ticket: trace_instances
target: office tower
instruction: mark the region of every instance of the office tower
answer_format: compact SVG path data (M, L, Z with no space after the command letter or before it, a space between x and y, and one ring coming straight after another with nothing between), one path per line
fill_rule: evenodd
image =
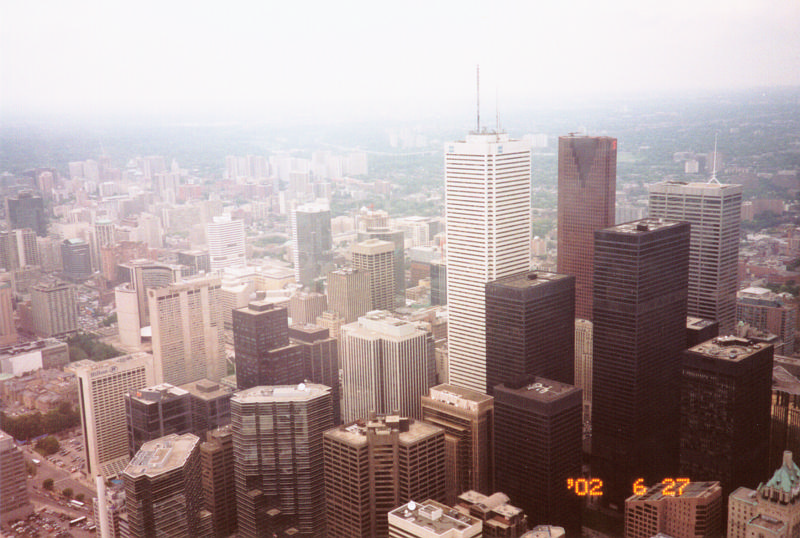
M129 293L135 293L135 311L130 314L135 314L138 319L139 327L145 327L150 325L149 307L147 293L148 289L164 288L181 279L181 267L145 259L138 259L119 264L117 268L118 275L117 279L121 282L129 284L122 289Z
M30 287L33 326L37 336L42 337L67 336L76 333L78 329L78 316L75 290L73 285L53 280L46 280Z
M610 137L600 137L571 134L559 137L558 174L557 272L575 276L576 317L592 321L594 237L594 231L614 226L615 219L616 167L617 139Z
M486 349L486 392L491 395L495 385L533 376L541 376L565 383L574 384L575 277L540 271L532 271L508 276L487 283L485 289Z
M686 331L687 329L687 339L685 347L686 349L690 348L719 336L719 322L715 321L707 320L691 316L687 316Z
M114 285L120 284L125 275L125 270L120 267L120 265L135 260L139 260L151 256L151 252L147 244L143 242L123 240L115 244L99 247L99 263L100 271L103 277L109 284Z
M479 538L483 536L481 521L477 518L462 514L447 505L433 500L429 499L420 503L409 501L388 513L388 537L393 538Z
M188 392L191 410L192 433L204 439L207 431L230 424L230 402L233 392L230 388L213 381L203 379L180 386L179 388Z
M110 219L97 219L94 224L96 241L98 247L109 246L116 243L115 230L115 225Z
M681 354L684 349L686 325L686 304L689 240L689 224L657 219L643 219L595 232L594 267L592 427L593 474L605 481L603 502L613 503L621 509L634 481L643 477L646 483L654 483L678 471L679 386Z
M429 394L421 397L422 420L445 430L446 456L446 502L450 505L454 504L458 495L467 490L475 490L487 493L493 491L494 483L494 456L492 435L494 431L494 401L492 397L472 390L445 384L431 387Z
M665 535L675 538L719 537L722 531L723 495L719 482L707 481L677 482L673 479L668 478L651 487L641 494L635 494L625 500L625 538L650 538L657 535Z
M728 500L728 509L727 538L774 537L791 537L800 535L800 468L793 462L791 451L784 451L781 465L766 483L761 482L756 490L741 486L731 494Z
M509 504L510 500L508 496L501 492L497 492L491 495L486 495L470 490L459 495L455 507L460 513L478 518L483 522L484 537L509 538L521 537L528 528L528 518L521 508Z
M329 336L329 330L315 325L301 325L295 324L289 327L289 338L292 343L300 346L302 353L302 360L304 367L304 378L312 382L321 384L330 387L333 409L333 425L341 424L341 392L339 375L338 340Z
M29 228L35 231L38 236L43 237L47 235L47 218L42 197L30 191L20 191L17 196L7 196L5 199L5 212L8 229Z
M264 385L283 385L296 384L304 381L303 355L300 346L290 343L289 336L287 309L278 307L274 303L265 300L252 302L246 307L233 311L233 332L236 366L237 388L241 390Z
M218 381L226 375L226 359L222 315L218 298L221 280L217 277L200 277L161 288L147 290L152 334L152 344L157 382L179 385L202 379Z
M445 263L440 261L432 261L430 265L430 278L431 292L430 301L431 305L443 305L447 304L447 267Z
M317 384L298 384L300 385L260 386L237 392L231 402L239 536L256 538L281 529L270 528L267 512L278 509L287 526L297 529L297 535L311 538L325 535L325 495L321 486L324 474L323 461L323 433L333 426L330 388Z
M178 251L177 261L178 265L182 265L188 267L189 269L187 276L191 276L197 274L210 272L210 256L208 250L192 250L190 251Z
M33 506L30 501L27 489L27 474L23 452L17 447L13 437L0 429L0 500L0 523L4 528L13 520L25 518L33 512Z
M584 424L591 423L592 395L592 385L593 325L591 321L580 319L575 319L575 386L583 390L583 418Z
M364 229L359 230L357 234L357 242L361 242L373 239L390 242L394 245L393 255L394 291L395 307L401 306L405 306L405 291L406 287L405 278L405 235L403 231L388 227L388 225L380 226L367 225Z
M775 349L776 354L788 356L795 352L795 332L797 324L797 305L776 294L765 288L750 287L737 292L736 307L736 319L755 328L775 334L780 340Z
M206 435L206 441L201 443L200 448L201 470L201 480L203 492L204 508L212 514L214 536L218 538L225 538L235 533L237 524L236 497L233 438L232 425L228 425L208 431Z
M800 379L796 376L800 373L790 359L775 358L773 369L772 398L770 435L769 460L768 468L773 469L780 466L783 458L783 451L788 450L794 453L800 452Z
M14 345L17 341L17 334L14 319L12 277L11 273L0 273L0 346Z
M329 271L332 267L332 247L331 214L329 208L314 204L307 204L297 207L291 214L291 227L294 269L296 282L305 287L311 287L314 281Z
M154 385L154 374L153 357L146 353L137 353L97 362L86 359L71 363L64 370L74 373L78 380L80 408L86 457L87 476L95 476L99 474L107 478L115 476L123 470L130 460L126 422L125 393Z
M20 268L29 266L40 265L41 263L38 248L37 237L34 231L30 229L16 229L9 233L13 236L12 246L16 247L18 265Z
M61 253L63 268L63 273L64 278L74 281L83 281L89 278L92 274L92 268L90 246L87 242L79 238L64 240L61 245Z
M328 273L327 280L327 291L329 308L343 317L346 323L352 323L372 309L372 298L370 284L370 274L366 269L350 268L345 268Z
M345 319L336 312L329 310L322 313L317 319L315 323L318 326L329 330L330 337L340 341L340 329L345 323Z
M365 417L371 412L382 414L397 412L403 415L418 419L422 417L420 399L435 383L435 361L432 335L413 323L392 317L386 311L372 311L354 323L341 327L341 352L343 421L348 422Z
M145 443L121 474L125 484L126 502L130 535L137 538L147 538L161 536L188 538L207 535L201 531L200 513L202 509L202 492L200 472L200 441L197 436L189 433L182 435L173 434Z
M695 480L719 480L724 500L738 486L755 487L767 473L773 364L773 346L734 337L718 337L693 347L684 352L680 385L680 475L690 477Z
M394 272L394 249L392 243L375 239L372 239L353 244L351 248L352 264L355 269L361 269L367 271L368 275L371 300L370 310L393 310L395 305L394 298L395 289Z
M0 269L10 272L20 268L18 253L16 234L12 231L0 231Z
M291 296L289 304L289 314L294 324L314 324L316 320L323 312L327 310L327 297L320 293L314 292L310 293L300 292Z
M531 155L529 146L523 141L513 140L505 133L471 132L463 141L445 143L445 171L447 270L449 373L449 383L481 392L486 388L485 284L496 279L527 271L530 264L531 223L530 210Z
M432 499L443 503L445 494L445 446L444 431L436 426L399 416L376 416L373 412L368 419L340 426L324 433L325 500L328 538L384 538L388 536L387 514L407 499Z
M165 383L150 387L137 389L129 392L124 395L130 457L132 458L146 442L172 434L193 433L190 396L187 391L169 384Z
M245 266L245 235L244 220L232 219L229 213L219 216L213 217L213 221L206 224L206 234L208 246L211 271L218 271L225 267Z
M687 311L689 315L719 322L720 335L728 335L734 331L736 320L736 293L738 286L738 257L740 230L742 191L742 185L722 185L714 178L707 183L690 183L671 181L657 183L649 187L649 216L687 222L691 223L690 240L688 301Z
M558 525L580 535L580 497L566 487L569 478L581 477L582 451L582 401L581 390L571 385L536 376L530 384L513 386L502 384L495 387L495 428L494 432L496 487L514 500L514 504L522 508L531 521Z

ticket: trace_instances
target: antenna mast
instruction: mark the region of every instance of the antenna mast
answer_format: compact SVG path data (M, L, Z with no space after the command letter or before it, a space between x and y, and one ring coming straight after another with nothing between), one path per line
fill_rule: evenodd
M720 184L716 176L716 172L717 150L717 139L718 133L715 133L715 140L714 153L713 162L712 175L708 183L713 183Z
M478 64L476 68L477 70L477 82L476 86L477 94L477 133L480 133L480 69Z

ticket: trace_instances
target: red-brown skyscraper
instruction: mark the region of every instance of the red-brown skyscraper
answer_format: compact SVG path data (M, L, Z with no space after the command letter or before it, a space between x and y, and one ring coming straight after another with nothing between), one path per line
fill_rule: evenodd
M557 272L575 276L576 318L592 320L592 283L594 248L594 231L615 225L615 199L617 139L610 137L593 137L570 134L559 138L558 173L558 243Z

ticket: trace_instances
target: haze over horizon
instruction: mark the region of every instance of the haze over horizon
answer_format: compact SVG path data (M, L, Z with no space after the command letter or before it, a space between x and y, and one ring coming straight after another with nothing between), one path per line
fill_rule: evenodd
M626 0L605 4L587 1L545 6L464 2L409 2L396 6L367 2L243 3L232 4L145 1L123 6L96 1L61 3L0 1L0 110L3 116L43 115L142 114L153 117L178 114L237 115L251 113L268 117L334 117L343 115L398 116L410 111L431 113L475 109L475 64L481 64L482 114L494 117L496 94L502 111L529 103L654 94L669 91L737 89L800 85L800 3L795 0L689 1L653 4Z

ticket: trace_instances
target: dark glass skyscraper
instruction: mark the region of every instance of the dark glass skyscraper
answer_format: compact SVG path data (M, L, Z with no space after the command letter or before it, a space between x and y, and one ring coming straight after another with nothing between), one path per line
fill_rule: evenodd
M657 219L644 219L595 232L594 263L593 400L593 452L592 473L605 481L603 501L612 503L622 510L624 499L632 494L632 484L641 477L646 485L655 483L678 472L679 387L681 354L685 348L688 274L689 223Z
M314 280L331 270L332 248L331 215L330 210L321 206L311 204L307 204L297 208L291 215L292 234L294 253L295 277L296 281L304 286L312 286Z
M565 383L574 384L575 277L540 271L532 271L502 278L486 284L486 365L487 393L491 395L495 385L535 376L541 376Z
M288 315L287 309L279 307L268 301L253 301L247 307L234 310L232 316L237 382L237 389L242 390L261 385L297 384L305 380L301 347L289 341Z
M5 198L6 219L8 224L9 229L28 228L33 229L38 236L43 237L47 235L47 218L42 197L36 194L32 191L22 191L16 196L9 196Z
M576 317L592 321L592 290L594 243L594 231L613 226L615 221L616 166L617 139L609 137L594 137L571 134L559 137L558 174L558 211L557 238L558 244L557 267L558 273L573 275L576 279Z

